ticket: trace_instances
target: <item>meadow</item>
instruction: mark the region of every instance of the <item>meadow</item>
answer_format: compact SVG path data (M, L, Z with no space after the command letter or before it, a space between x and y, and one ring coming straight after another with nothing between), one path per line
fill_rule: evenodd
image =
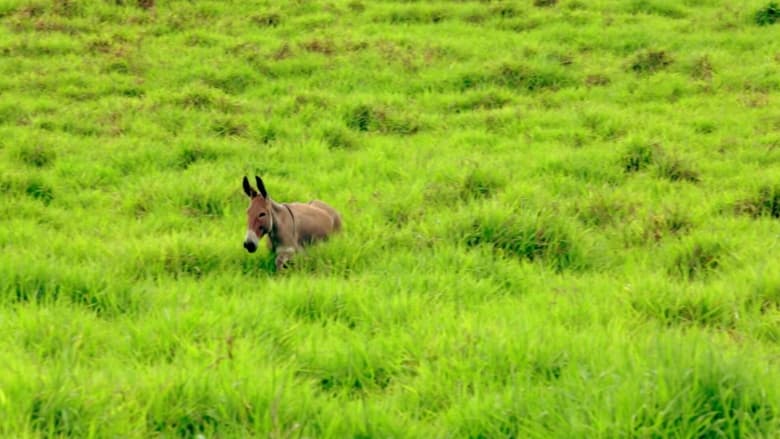
M543 438L777 437L780 433L780 25L780 7L765 0L351 1L0 0L0 437ZM241 189L241 177L260 175L276 202L322 198L343 213L343 232L295 257L288 271L275 272L271 253L247 254L242 247L248 202Z

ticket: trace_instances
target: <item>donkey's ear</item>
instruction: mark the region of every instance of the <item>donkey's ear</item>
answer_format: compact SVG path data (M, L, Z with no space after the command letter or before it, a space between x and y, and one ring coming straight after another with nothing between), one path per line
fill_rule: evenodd
M256 196L257 195L257 191L253 188L251 186L247 177L245 176L244 175L243 182L243 187L244 191L248 197L252 198Z
M267 198L267 192L264 186L262 179L258 176L256 176L256 181L258 189L261 195L265 198Z

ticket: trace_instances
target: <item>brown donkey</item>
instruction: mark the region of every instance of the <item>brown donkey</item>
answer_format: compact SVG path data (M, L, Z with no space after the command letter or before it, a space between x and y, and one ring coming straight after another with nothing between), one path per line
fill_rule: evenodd
M324 239L341 228L341 218L337 211L322 201L314 200L307 203L278 203L272 200L268 195L261 178L256 176L257 190L251 187L248 178L244 175L243 182L243 190L251 200L247 213L248 220L246 237L243 246L250 253L256 252L260 238L268 234L271 249L276 253L276 270L282 269L293 254L307 244Z

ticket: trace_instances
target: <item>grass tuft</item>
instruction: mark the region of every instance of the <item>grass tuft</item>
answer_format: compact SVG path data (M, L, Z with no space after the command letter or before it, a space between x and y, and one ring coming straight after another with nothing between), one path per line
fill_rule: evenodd
M246 123L237 118L224 116L216 119L211 126L211 131L218 136L223 137L245 137L248 132L248 127ZM264 139L272 140L273 139L263 135Z
M0 437L256 437L287 438L428 437L776 437L780 425L780 374L776 364L780 331L780 263L776 257L780 230L780 121L776 0L725 2L707 0L549 1L328 1L261 2L118 0L0 0L0 385ZM342 213L342 232L301 251L279 272L265 236L253 255L242 247L247 225L242 176L263 178L278 203L322 199Z
M322 130L322 139L329 148L334 149L354 149L358 147L359 141L351 132L339 126L328 126Z
M641 74L652 74L664 69L673 63L673 59L666 51L660 50L649 50L637 55L631 63L630 68L634 73Z
M657 161L657 171L660 176L675 182L682 181L696 183L700 181L700 174L698 170L694 169L689 161L675 156L664 155Z
M770 2L764 7L755 12L754 18L754 22L760 26L765 26L772 25L776 23L780 20L780 5L775 2Z
M738 201L734 206L734 210L738 214L748 215L755 218L764 216L774 218L780 218L780 186L766 186L759 189L758 194L754 197Z
M705 80L711 80L713 73L714 69L711 61L709 56L705 55L698 58L694 63L691 70L691 76L696 79Z
M21 162L34 167L41 168L48 166L56 159L56 153L51 149L40 144L36 144L35 146L28 146L20 148L18 152L18 156Z
M179 168L186 169L195 163L203 161L215 161L218 157L217 152L205 147L195 145L197 146L189 146L183 147L177 155L176 163Z
M632 140L626 151L623 155L621 159L623 170L628 173L636 172L644 170L650 165L655 162L657 157L663 154L660 145L636 140Z
M686 280L694 280L703 278L719 269L722 264L725 251L724 247L720 243L708 241L706 242L694 242L686 244L683 248L679 250L673 260L670 272Z
M546 215L539 214L533 217L528 215L516 215L509 212L495 212L490 215L477 218L463 229L461 233L467 246L472 247L483 245L488 245L501 254L532 262L540 262L558 271L569 269L580 269L587 266L583 252L578 246L572 234L565 225Z
M24 190L27 195L35 199L42 201L45 205L49 205L54 199L54 188L42 181L37 179L32 179L27 182Z
M496 173L481 169L475 169L468 174L463 181L460 193L460 198L464 200L489 198L496 194L506 183L501 176Z
M685 18L686 14L676 3L666 0L632 0L629 5L629 9L633 14L640 13L663 16L675 19Z
M344 118L347 127L360 132L376 132L384 134L409 135L415 134L422 128L419 122L404 114L399 114L398 110L385 106L371 106L362 104L354 107L347 111Z
M651 241L658 242L669 236L679 236L689 232L693 227L692 221L686 211L679 207L668 208L659 213L654 213L649 216L644 229L643 236L645 241Z
M279 26L282 22L282 18L280 14L276 12L265 12L267 13L259 14L255 15L250 18L251 22L257 26L262 27L275 27Z

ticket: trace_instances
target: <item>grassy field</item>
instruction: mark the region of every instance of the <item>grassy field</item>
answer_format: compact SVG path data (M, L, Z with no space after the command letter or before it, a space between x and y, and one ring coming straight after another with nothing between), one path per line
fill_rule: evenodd
M485 437L777 437L780 433L780 25L780 9L762 0L539 0L523 2L295 1L291 2L0 0L0 437ZM270 253L248 255L242 247L248 202L241 189L241 177L261 175L275 201L324 199L342 212L345 228L336 238L297 256L288 272L275 273Z

